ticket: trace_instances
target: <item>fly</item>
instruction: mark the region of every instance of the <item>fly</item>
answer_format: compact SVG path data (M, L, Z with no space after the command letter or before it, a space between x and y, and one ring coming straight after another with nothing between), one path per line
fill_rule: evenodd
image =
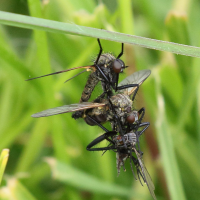
M100 49L97 57L93 65L77 67L52 73L37 77L29 79L27 80L31 80L39 78L48 76L62 73L77 69L85 69L80 73L69 79L67 81L75 77L84 72L88 71L92 71L88 79L84 89L81 96L80 102L86 102L89 100L94 89L100 80L102 87L103 91L107 94L112 94L112 88L116 91L125 88L123 87L118 87L118 85L119 73L123 72L123 70L127 67L124 63L120 58L123 55L124 45L122 42L122 48L120 53L117 57L117 58L111 54L107 53L102 54L103 50L99 39L97 39Z
M137 137L141 136L142 133L148 128L149 124L150 123L146 122L142 125L141 123L140 127L145 126L145 127L142 131L138 131L138 127L130 132L125 134L124 137L124 141L121 135L117 135L117 132L113 131L108 131L94 140L87 146L87 150L92 151L103 151L112 150L117 153L116 154L116 163L117 167L118 175L120 174L120 168L123 167L125 172L125 168L124 164L125 162L129 157L132 172L135 178L136 179L137 179L134 172L132 164L133 161L135 168L136 166L137 175L140 182L142 185L141 178L142 178L144 182L147 186L154 200L156 200L156 197L154 193L155 188L151 178L144 164L143 159L142 157L143 153L138 151L136 147L137 141ZM110 143L107 147L93 148L91 148L106 139L106 140L110 142ZM136 157L133 156L133 153L135 153Z
M138 111L134 110L132 105L133 103L133 99L137 91L137 87L127 88L126 89L126 85L140 85L147 79L151 72L150 70L143 70L136 72L124 79L118 86L125 88L121 90L119 94L114 95L109 98L105 98L103 95L92 102L84 102L76 104L66 105L46 110L32 115L32 117L45 117L60 114L77 111L81 111L84 113L80 116L84 119L87 124L92 125L97 125L102 128L101 124L106 123L104 122L111 121L112 129L119 132L123 135L124 129L127 125L127 124L131 124L139 120L139 116L141 113L140 123L144 115L145 110L143 108Z

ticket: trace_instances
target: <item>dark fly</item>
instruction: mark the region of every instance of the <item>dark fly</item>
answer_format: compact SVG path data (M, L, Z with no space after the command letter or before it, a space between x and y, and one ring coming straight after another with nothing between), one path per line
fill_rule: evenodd
M77 111L83 111L83 114L81 116L86 122L87 124L92 125L97 125L102 128L101 124L110 121L112 126L112 130L120 132L122 136L124 131L123 129L127 127L127 124L131 124L139 120L139 115L141 115L140 120L141 121L144 115L144 107L138 111L133 109L133 100L132 100L135 96L135 92L137 91L137 87L127 88L120 90L120 93L112 96L108 98L103 97L99 98L93 102L84 102L76 104L66 105L46 110L32 115L32 117L45 117L65 113ZM141 85L147 78L151 74L150 70L142 70L132 74L122 81L119 85L121 87L128 85Z
M122 42L122 48L120 54L116 57L111 54L107 53L102 54L103 50L99 39L97 39L100 49L99 53L93 65L77 67L61 71L56 72L33 78L27 80L31 80L43 77L57 74L70 71L72 70L84 68L85 70L78 74L74 76L74 77L86 71L92 71L88 79L82 94L81 97L80 102L86 102L89 100L94 89L100 80L102 86L103 92L109 95L112 94L112 89L116 91L124 88L124 86L120 87L118 87L118 85L119 73L123 72L123 71L126 67L124 63L120 58L123 54L123 52L124 46ZM73 77L69 79L69 80L73 78Z
M118 132L123 136L127 132L132 129L132 126L136 126L141 125L141 122L144 116L145 111L144 107L137 111L133 109L133 100L137 91L138 87L131 88L127 88L120 91L121 93L114 95L109 98L98 98L99 103L93 102L84 102L77 104L66 105L46 110L32 115L32 117L45 117L65 113L77 111L79 112L82 111L83 113L81 116L87 124L92 125L97 125L106 131L102 124L108 121L111 121L112 130ZM120 83L119 86L126 86L126 84L133 85L141 85L147 78L151 74L150 70L143 70L136 72L129 76ZM139 140L138 142L139 150L140 152Z
M120 135L114 137L113 140L117 149L117 163L118 175L120 172L120 167L123 166L125 170L124 164L127 158L128 159L129 157L130 161L131 167L133 174L134 174L132 163L131 161L133 161L137 171L138 178L141 184L142 184L141 179L142 178L144 182L147 186L154 200L156 200L156 197L154 193L155 187L149 174L144 164L143 159L141 153L139 153L135 146L137 141L136 138L137 138L135 133L133 132L123 135L128 139L126 140L125 140L127 148L124 146L122 138ZM131 154L135 153L136 157L136 158ZM121 159L122 157L123 159L123 160Z
M141 131L138 130L138 127L130 132L125 134L124 137L124 141L121 135L117 135L117 132L113 131L108 131L104 134L100 136L93 141L87 146L87 150L92 151L103 151L112 150L117 153L116 154L116 163L117 167L118 175L120 174L120 168L123 167L125 172L125 167L124 165L126 160L129 158L132 172L135 178L136 179L137 179L134 172L132 162L133 162L136 169L138 178L142 185L141 178L147 186L154 200L156 200L156 197L154 193L155 188L151 178L144 164L142 156L142 153L138 151L136 147L137 141L137 137L138 137L148 128L149 124L149 123L146 122L139 126L141 127L144 126L146 127ZM111 143L106 147L94 148L92 148L96 145L106 139Z

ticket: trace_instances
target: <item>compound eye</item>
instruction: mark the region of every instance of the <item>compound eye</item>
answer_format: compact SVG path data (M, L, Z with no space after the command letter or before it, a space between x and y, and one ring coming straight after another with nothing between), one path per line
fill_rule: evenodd
M126 118L127 122L131 124L135 122L135 115L133 114L131 114Z
M119 60L116 59L113 63L113 69L115 73L120 73L122 69L122 65L119 61Z

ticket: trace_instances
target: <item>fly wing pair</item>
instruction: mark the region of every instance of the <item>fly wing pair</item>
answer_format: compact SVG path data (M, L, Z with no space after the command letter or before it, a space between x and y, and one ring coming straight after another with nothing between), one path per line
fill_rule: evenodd
M127 85L132 84L138 84L139 86L148 78L151 73L151 71L149 70L140 70L142 71L138 71L130 75L120 82L118 85L119 86ZM120 89L120 93L122 93L126 95L130 95L129 96L134 93L134 91L138 88L136 87L129 87L129 88L121 90Z
M60 114L77 111L82 110L84 110L97 107L101 107L106 105L106 103L102 103L86 102L82 102L82 103L66 105L58 107L45 110L32 115L32 117L38 118L41 117L45 117ZM128 84L136 84L140 85L147 79L151 72L150 70L142 70L132 74L119 83L119 87L120 86ZM135 87L131 88L121 90L121 92L122 92L130 96L135 90ZM42 77L54 74L60 73L62 72L56 72L54 73L42 76L40 77ZM70 69L67 71L71 70L73 69ZM81 67L76 67L79 68ZM63 70L66 71L68 70ZM39 78L38 76L37 78Z
M139 164L140 171L143 179L147 186L154 200L156 200L156 197L154 192L155 188L155 187L149 174L144 164L143 160L141 156L135 148L133 148L138 160ZM139 177L139 174L138 175Z
M105 106L105 103L98 103L88 102L84 102L82 103L66 105L54 108L48 109L32 115L32 117L36 118L43 117L47 117L49 116L61 114L71 112L92 108Z

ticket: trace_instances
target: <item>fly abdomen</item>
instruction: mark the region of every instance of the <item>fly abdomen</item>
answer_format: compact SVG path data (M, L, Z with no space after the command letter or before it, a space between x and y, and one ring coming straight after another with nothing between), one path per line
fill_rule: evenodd
M89 75L89 77L86 84L81 97L80 102L87 102L91 96L92 93L96 85L98 84L99 80L96 76L96 74L97 73L93 72Z
M105 122L107 119L107 115L105 114L102 114L98 115L93 115L89 117L87 115L84 119L85 121L88 125L93 126L97 124L93 121L94 120L98 123L100 124ZM94 119L92 120L90 118L90 117Z
M108 120L108 116L107 114L106 107L98 107L88 110L85 111L85 116L83 116L84 119L87 124L93 126L93 125L97 125L97 123L99 124L104 123Z

